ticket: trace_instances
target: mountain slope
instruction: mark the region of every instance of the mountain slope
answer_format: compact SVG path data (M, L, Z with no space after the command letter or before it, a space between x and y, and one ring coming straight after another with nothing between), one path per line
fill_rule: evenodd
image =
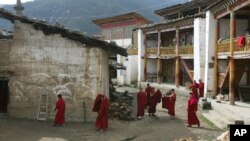
M24 4L25 9L24 12L25 15L34 17L44 19L50 23L58 22L71 29L76 29L91 35L96 34L101 31L96 25L92 23L92 20L117 15L124 14L132 11L137 12L141 14L147 18L153 21L159 21L160 17L154 14L154 10L163 8L174 4L186 2L188 0L36 0L32 2L28 2ZM3 6L7 9L13 11L13 6Z

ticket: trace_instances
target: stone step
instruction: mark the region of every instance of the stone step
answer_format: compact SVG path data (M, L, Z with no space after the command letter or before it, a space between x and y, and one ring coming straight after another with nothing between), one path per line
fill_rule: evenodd
M205 118L211 122L216 126L221 129L225 129L229 127L228 126L229 124L233 124L235 122L232 120L230 120L226 118L226 117L221 114L220 114L213 110L205 110L207 111L203 111L202 114Z
M228 119L232 121L239 120L243 120L243 117L241 117L241 114L237 113L239 111L235 111L234 107L230 107L232 106L226 103L218 103L214 101L211 101L212 107L212 109L223 116L223 117Z

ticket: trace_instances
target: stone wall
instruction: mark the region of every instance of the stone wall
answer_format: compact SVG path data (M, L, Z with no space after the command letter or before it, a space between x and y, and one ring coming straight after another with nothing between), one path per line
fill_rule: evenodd
M12 41L11 39L0 39L0 77L4 77L8 78L12 71L10 67L9 66L10 59L9 54L11 49Z
M85 114L87 121L94 121L97 114L92 112L93 101L97 93L105 93L107 96L109 91L108 53L100 48L92 47L88 47L80 43L62 37L58 34L45 35L43 31L34 29L32 25L19 22L20 21L15 21L14 28L14 34L13 45L10 54L10 66L15 70L14 74L10 77L9 85L10 95L10 103L8 107L8 112L10 116L21 118L36 119L41 94L47 92L49 96L49 104L48 113L49 119L53 119L55 114L54 110L54 106L57 94L62 94L66 102L66 121L83 121ZM84 110L84 104L86 108Z
M1 69L3 67L7 67L9 64L9 54L11 47L12 40L8 39L0 39L0 65Z

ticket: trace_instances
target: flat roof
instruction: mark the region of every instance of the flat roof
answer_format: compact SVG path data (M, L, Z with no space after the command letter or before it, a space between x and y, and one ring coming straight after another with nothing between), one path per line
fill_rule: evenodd
M135 12L132 12L130 13L119 15L114 16L105 18L98 19L91 21L94 23L100 26L104 24L116 22L135 19L140 19L146 22L146 23L150 23L152 22L141 15Z
M154 13L160 16L168 15L172 15L171 14L180 12L185 11L191 10L198 7L203 6L209 5L213 3L219 1L217 0L195 0L181 4L179 4L171 6L161 9L155 11Z

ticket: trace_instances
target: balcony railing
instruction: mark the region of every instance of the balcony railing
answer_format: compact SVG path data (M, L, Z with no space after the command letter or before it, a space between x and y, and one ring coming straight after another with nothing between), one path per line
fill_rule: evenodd
M191 45L187 45L189 46L180 46L179 49L179 54L193 54L193 46Z
M147 54L150 54L157 55L158 51L158 47L150 47L152 48L147 48L146 51Z
M138 48L131 48L127 50L128 54L131 55L138 55Z
M160 54L163 55L172 55L176 54L175 51L175 47L161 47L160 50Z
M161 47L160 50L160 55L175 55L176 53L176 47ZM193 54L193 46L189 45L190 46L180 46L179 49L179 54ZM152 48L148 48L146 49L147 53L148 54L152 54L157 55L158 52L158 48L156 47Z
M237 39L235 37L234 40L234 52L249 51L250 51L250 36L246 36L245 39L245 46L239 47L237 43ZM218 43L218 52L221 53L226 52L230 52L230 39L226 39L224 40L223 40L219 42Z

